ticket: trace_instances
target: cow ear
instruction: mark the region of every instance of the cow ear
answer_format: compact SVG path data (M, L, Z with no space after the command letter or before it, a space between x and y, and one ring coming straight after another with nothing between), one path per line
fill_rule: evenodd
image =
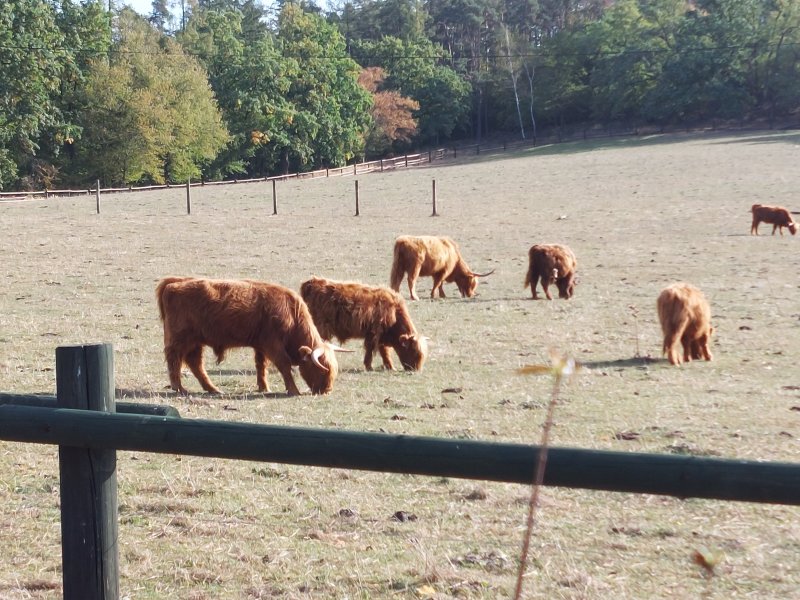
M304 361L308 359L309 355L313 352L311 348L307 346L300 346L299 350L300 359Z
M414 335L410 334L402 334L399 336L399 340L402 346L407 346L410 342Z

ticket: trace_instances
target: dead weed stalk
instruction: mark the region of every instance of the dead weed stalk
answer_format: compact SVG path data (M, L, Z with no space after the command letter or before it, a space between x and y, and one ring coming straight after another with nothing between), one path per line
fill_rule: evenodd
M523 540L515 589L514 600L519 600L522 596L523 581L527 565L527 561L539 497L539 491L543 483L548 453L550 433L553 425L554 410L558 402L562 379L571 377L579 367L574 360L551 350L550 354L552 365L528 365L520 368L517 373L524 374L553 374L553 386L543 428L528 508L525 536Z

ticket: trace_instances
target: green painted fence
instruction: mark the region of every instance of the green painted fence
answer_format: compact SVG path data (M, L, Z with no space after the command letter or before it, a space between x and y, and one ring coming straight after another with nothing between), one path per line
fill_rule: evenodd
M116 450L126 450L191 455L289 464L531 484L540 451L538 446L334 430L324 430L162 416L144 409L119 414L114 399L112 346L108 345L61 347L56 350L57 408L48 401L39 406L0 403L0 440L59 445L62 499L62 558L64 562L64 599L69 600L117 600L118 594L116 464ZM800 464L776 463L549 447L544 485L710 499L800 505ZM21 398L7 393L4 398Z

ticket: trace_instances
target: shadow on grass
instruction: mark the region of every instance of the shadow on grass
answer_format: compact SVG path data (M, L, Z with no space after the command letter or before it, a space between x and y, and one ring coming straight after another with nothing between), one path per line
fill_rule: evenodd
M718 131L698 131L618 136L593 138L560 142L552 142L505 152L493 151L485 155L465 154L463 162L488 162L504 160L509 157L525 155L534 156L554 156L578 154L596 150L641 147L683 143L690 139L700 139L714 137L726 138L712 143L720 144L765 143L777 143L800 144L800 133L777 131L766 135L762 132L716 130ZM456 163L462 161L460 155Z
M800 145L800 133L797 132L787 133L783 131L775 131L775 133L767 135L743 135L735 139L720 140L712 143L717 145L746 144L763 144L782 143L794 145Z
M199 400L206 401L218 399L219 400L240 400L292 398L287 392L260 392L256 391L230 394L223 391L219 394L213 394L202 391L197 391L189 390L188 395L182 395L168 388L163 390L137 389L117 388L116 393L116 399L124 401L135 399L164 399L173 401L177 400L190 403L194 400Z
M642 368L649 365L660 364L668 364L667 358L655 358L646 356L644 357L635 357L606 361L581 361L581 365L586 368L592 369L615 368Z

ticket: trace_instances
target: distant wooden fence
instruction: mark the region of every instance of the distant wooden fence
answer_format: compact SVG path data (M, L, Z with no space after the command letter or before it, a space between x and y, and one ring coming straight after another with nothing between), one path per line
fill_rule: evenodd
M197 187L275 181L299 180L356 175L417 166L446 158L455 153L452 149L441 148L415 154L408 154L398 157L358 163L341 167L328 168L305 172L255 178L192 182L188 186ZM29 199L67 196L66 197L98 193L98 188L87 188L83 189L51 189L35 191L0 192L0 201L31 200ZM127 192L136 192L186 188L188 183L174 183L157 185L99 188L99 193L105 194Z
M0 440L59 445L63 579L64 600L118 600L119 592L116 450L166 453L327 467L531 484L540 451L538 446L262 425L161 416L146 409L118 413L113 380L113 352L110 344L56 348L57 408L41 396L3 395L9 403L0 404ZM800 505L800 464L774 463L560 448L550 448L544 485L689 497Z
M274 181L280 181L356 175L418 166L450 158L495 154L522 149L538 145L604 138L674 133L774 129L761 122L734 122L714 120L710 123L694 123L670 125L644 125L632 123L582 124L541 128L538 136L532 137L529 131L527 139L493 140L471 144L437 148L424 152L330 168L274 176L189 183L191 187ZM29 200L40 197L80 195L98 193L96 188L82 189L58 189L34 191L0 192L0 202ZM159 185L99 188L99 193L137 192L187 187L185 182ZM800 126L794 122L786 128L796 128Z

